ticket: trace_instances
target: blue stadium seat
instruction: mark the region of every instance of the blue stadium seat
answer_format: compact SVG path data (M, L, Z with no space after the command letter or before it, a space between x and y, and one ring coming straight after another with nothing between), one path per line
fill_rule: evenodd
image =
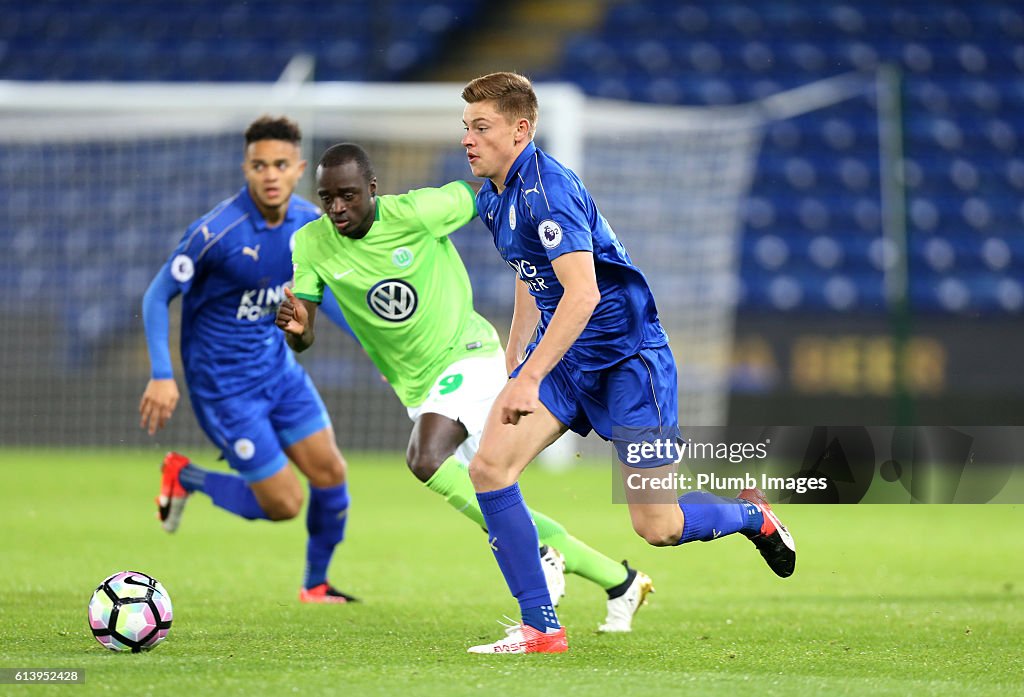
M1024 132L1024 10L1009 2L951 4L880 0L753 4L742 0L726 0L711 4L648 0L613 6L601 31L567 48L561 76L578 81L591 94L679 104L728 104L752 99L854 68L873 68L883 61L896 61L905 68L907 208L914 302L925 311L1018 313L1023 264L1017 240L1024 239L1024 159L1018 156ZM743 306L795 310L844 305L875 312L881 308L881 276L893 254L890 244L882 238L877 112L866 98L767 126L751 197L744 209L745 234L742 246ZM957 279L935 283L934 274L956 272Z
M963 3L881 0L762 3L751 0L638 0L610 5L598 30L565 42L560 63L543 76L574 81L592 95L667 104L725 105L752 100L850 70L896 61L904 70L907 209L913 303L927 312L1019 314L1024 252L1024 7L1009 0ZM291 4L267 0L204 0L169 6L113 0L100 3L10 3L0 15L0 75L6 79L225 80L273 80L296 52L314 53L318 80L400 80L438 55L452 32L469 26L487 6L480 0L316 0ZM882 272L889 253L882 237L877 115L869 96L767 126L743 220L744 308L878 312ZM147 234L160 236L160 254L186 221L170 220L175 205L204 210L212 201L174 201L172 180L159 191L110 192L114 211L148 204L161 219L151 232L123 231L122 243L136 250ZM62 260L93 260L84 244L103 232L86 225L79 239L63 245ZM487 277L475 280L478 296L503 298L508 288ZM9 235L4 254L21 260L33 247L23 236ZM371 18L357 31L325 36L322 27L342 26L354 16ZM0 167L17 171L26 154L5 148L0 154ZM61 220L71 221L82 200L53 203ZM438 168L450 176L465 176L465 161L455 157ZM17 186L6 194L16 211L32 200ZM35 288L34 276L18 271L17 287Z
M447 36L472 21L483 5L482 0L434 0L429 3L396 0L379 4L366 0L314 0L302 3L211 0L166 6L134 3L77 4L67 3L22 3L5 8L0 26L0 75L7 79L247 81L276 79L289 58L300 52L313 53L323 68L319 79L400 79L424 59L436 54ZM377 20L356 27L365 31L337 37L340 43L357 42L362 53L357 61L349 54L350 47L334 50L335 37L324 36L323 27L352 24L352 17L373 17Z

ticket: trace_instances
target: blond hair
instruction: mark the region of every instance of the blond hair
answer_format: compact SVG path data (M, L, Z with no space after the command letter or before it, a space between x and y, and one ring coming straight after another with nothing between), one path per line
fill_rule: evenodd
M526 118L530 124L529 136L533 138L536 128L539 108L537 97L530 80L525 76L512 72L497 72L475 78L463 88L462 97L465 102L470 104L485 101L493 101L497 111L511 122Z

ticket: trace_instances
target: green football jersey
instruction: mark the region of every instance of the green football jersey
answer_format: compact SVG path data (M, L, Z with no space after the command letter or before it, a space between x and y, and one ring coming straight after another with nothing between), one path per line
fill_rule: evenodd
M502 350L494 327L474 310L470 280L459 254L447 236L476 216L475 197L469 185L459 180L438 188L425 188L398 195L377 196L375 220L366 236L356 241L340 234L326 215L305 225L296 233L293 254L295 296L320 304L325 286L330 287L357 339L406 407L421 404L444 369L453 362L470 356L490 354Z

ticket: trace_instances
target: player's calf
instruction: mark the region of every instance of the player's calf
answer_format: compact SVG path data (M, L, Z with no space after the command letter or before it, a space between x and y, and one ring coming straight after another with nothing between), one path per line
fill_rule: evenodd
M672 546L678 544L683 530L683 519L679 508L673 504L642 504L632 503L629 508L634 531L650 545L658 547Z

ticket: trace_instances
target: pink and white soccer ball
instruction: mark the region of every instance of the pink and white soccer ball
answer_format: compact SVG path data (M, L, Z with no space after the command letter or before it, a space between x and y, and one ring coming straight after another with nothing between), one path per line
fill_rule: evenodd
M132 571L123 571L106 578L94 591L88 607L89 623L94 637L106 648L116 651L130 651L134 653L154 648L165 639L171 627L173 614L171 600L166 590L159 581L144 573Z

